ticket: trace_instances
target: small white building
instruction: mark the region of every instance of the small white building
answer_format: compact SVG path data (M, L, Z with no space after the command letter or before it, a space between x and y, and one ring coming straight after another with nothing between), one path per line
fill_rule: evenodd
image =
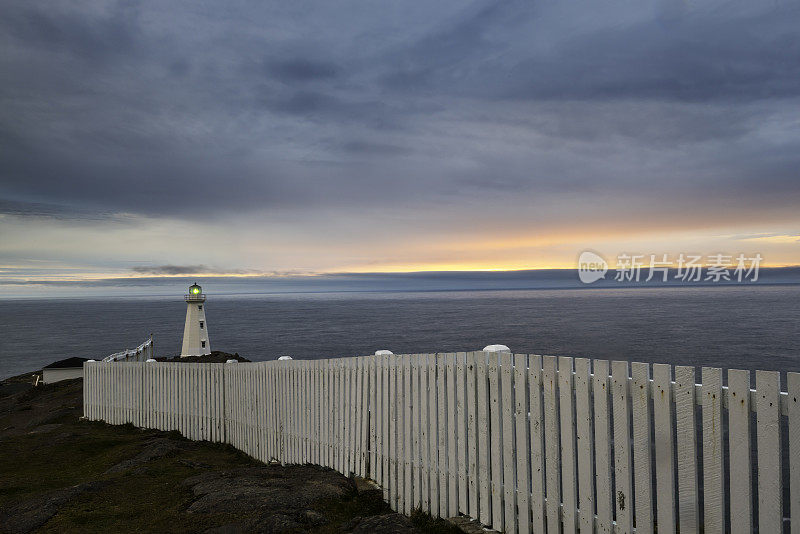
M189 287L189 292L185 296L185 300L187 304L187 308L183 338L181 357L197 356L210 354L211 352L205 313L205 304L206 296L202 292L202 288L196 283Z
M83 363L88 360L86 358L73 357L54 362L44 367L42 371L42 382L48 384L70 379L79 378L83 378Z

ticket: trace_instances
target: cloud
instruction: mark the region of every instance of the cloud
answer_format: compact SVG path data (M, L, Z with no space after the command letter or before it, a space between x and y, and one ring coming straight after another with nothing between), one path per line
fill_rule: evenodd
M796 170L800 164L800 46L796 37L800 8L793 2L748 3L606 2L471 2L374 4L314 2L301 5L164 2L44 5L17 0L6 3L0 32L0 212L13 219L116 221L133 226L142 218L194 223L236 237L243 227L261 229L264 244L276 234L299 248L338 243L354 265L372 262L369 252L355 251L387 235L401 244L471 235L490 229L500 235L612 220L622 225L629 217L663 222L667 230L689 221L743 219L754 225L791 224L800 196ZM196 257L190 245L158 232L150 243L176 253L147 260L155 266L227 264L225 257ZM3 236L17 258L26 255L21 236ZM75 255L98 249L75 230ZM235 244L244 258L268 247L251 242ZM508 214L497 221L485 214Z
M799 96L800 79L796 76L800 47L794 37L800 9L792 2L742 6L726 5L724 10L708 6L675 9L674 2L660 2L657 12L650 6L611 1L604 4L602 14L592 2L547 3L511 2L479 4L438 25L418 40L396 51L382 82L387 89L401 91L432 90L491 99L581 100L653 99L672 101L712 101L729 99L748 101Z
M0 24L4 35L11 38L12 42L20 47L35 49L48 54L64 54L93 63L124 60L132 55L141 43L136 10L131 4L120 2L108 4L105 9L86 5L81 9L76 9L65 6L50 6L44 9L22 2L11 2L4 7L4 15Z
M342 148L345 152L355 154L362 154L384 156L393 156L411 154L410 150L401 146L395 145L388 143L377 143L368 141L355 140L343 143Z
M755 235L735 236L734 239L745 241L750 241L768 243L775 243L779 244L786 243L793 244L800 243L800 234L759 234Z
M305 59L295 59L291 60L284 60L272 62L270 59L267 63L267 72L272 76L285 81L289 83L294 82L305 82L317 80L322 80L336 77L338 69L335 64L320 61Z
M206 265L187 265L183 266L179 265L161 265L159 266L136 266L131 269L133 271L140 274L163 275L187 275L212 272Z
M67 205L33 202L18 201L0 198L0 215L7 215L15 217L45 219L88 221L127 221L131 218L123 213L117 213L95 208L85 208Z
M130 270L138 274L160 276L199 275L206 277L244 276L253 277L276 277L299 276L309 276L319 274L312 271L295 269L291 270L265 270L230 268L222 268L199 264L197 265L154 265L134 266Z

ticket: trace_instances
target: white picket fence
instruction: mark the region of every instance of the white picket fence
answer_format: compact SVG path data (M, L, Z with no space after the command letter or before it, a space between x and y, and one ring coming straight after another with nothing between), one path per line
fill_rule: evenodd
M143 362L147 360L155 357L155 351L154 347L153 334L151 333L148 339L134 349L128 349L110 355L102 359L103 362L121 362L125 361L132 362L139 361Z
M729 370L725 387L721 368L703 368L698 385L694 367L673 366L546 356L475 352L450 354L392 355L304 361L223 364L86 362L84 370L84 415L89 419L180 432L190 439L225 442L264 462L313 463L376 480L393 508L407 514L418 508L437 516L467 515L503 532L567 532L701 532L779 533L790 528L783 515L800 518L800 373L787 373L788 393L781 392L778 372L755 371L756 389L752 391L749 371ZM789 502L784 506L784 471L787 475ZM791 533L800 532L800 524L791 522Z

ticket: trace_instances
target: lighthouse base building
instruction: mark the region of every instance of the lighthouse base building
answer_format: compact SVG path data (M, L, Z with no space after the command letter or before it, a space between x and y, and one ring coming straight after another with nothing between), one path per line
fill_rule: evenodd
M205 296L202 292L202 288L199 285L195 284L190 286L188 294L185 295L185 300L187 304L187 308L181 353L181 357L198 356L210 354L211 351L205 314Z

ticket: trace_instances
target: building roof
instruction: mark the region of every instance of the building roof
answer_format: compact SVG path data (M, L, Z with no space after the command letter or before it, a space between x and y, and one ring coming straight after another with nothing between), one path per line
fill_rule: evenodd
M64 368L79 368L83 367L83 363L89 359L85 358L75 357L70 357L65 359L54 362L44 367L45 369Z

